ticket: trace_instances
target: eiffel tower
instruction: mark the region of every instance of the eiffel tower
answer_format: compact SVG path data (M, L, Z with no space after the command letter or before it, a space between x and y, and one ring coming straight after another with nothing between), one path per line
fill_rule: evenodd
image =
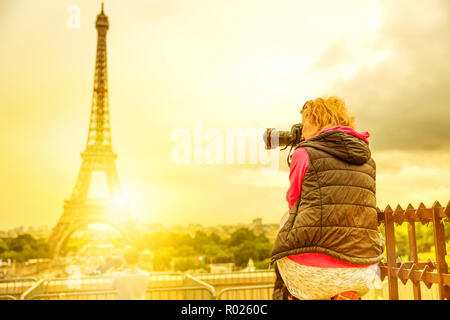
M92 104L87 142L85 151L81 153L82 163L70 200L65 200L63 214L53 229L49 239L49 248L54 254L59 254L72 234L79 229L94 223L101 223L110 225L117 229L129 243L133 243L138 236L137 227L129 212L128 205L122 194L115 162L117 155L112 148L108 90L106 36L109 25L108 17L104 14L104 6L102 2L101 13L97 15L96 26L98 35ZM108 194L107 199L89 199L88 194L93 172L104 172L107 178Z

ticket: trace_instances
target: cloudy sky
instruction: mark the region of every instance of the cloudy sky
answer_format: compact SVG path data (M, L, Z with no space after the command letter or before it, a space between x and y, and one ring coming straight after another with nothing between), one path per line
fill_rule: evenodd
M117 165L122 185L131 203L132 214L141 221L169 224L201 223L207 225L249 222L258 216L267 222L278 222L287 207L285 196L289 180L284 151L280 155L280 169L274 174L262 174L263 164L177 164L173 162L174 132L195 132L195 123L200 123L204 130L214 130L220 136L230 129L255 130L270 127L286 129L300 120L299 109L306 100L325 95L338 95L344 99L351 113L356 116L358 130L369 131L373 156L377 164L377 193L379 206L417 204L432 205L436 199L444 206L450 198L450 41L450 1L410 1L188 0L106 0L105 9L111 24L108 34L108 65L113 146L118 155ZM100 1L84 0L57 1L1 0L0 5L0 187L0 229L24 225L54 225L62 213L63 200L69 198L81 163L80 153L85 147L91 102L96 40L94 22L100 8ZM73 7L80 12L80 28L73 28Z

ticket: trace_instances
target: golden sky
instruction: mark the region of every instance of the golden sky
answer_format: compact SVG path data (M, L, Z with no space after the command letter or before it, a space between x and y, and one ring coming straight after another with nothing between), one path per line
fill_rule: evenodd
M379 206L425 202L429 206L437 199L444 206L450 198L450 68L449 63L450 1L403 1L195 0L106 0L105 10L110 22L108 37L108 65L113 146L118 155L117 165L122 186L131 201L132 214L141 221L169 224L201 223L206 225L248 222L260 216L266 222L278 222L286 209L285 193L288 187L288 169L285 163L286 152L280 155L281 167L277 174L263 175L260 164L175 164L172 160L172 151L176 144L171 138L174 131L184 129L193 132L195 121L201 121L202 127L219 130L274 127L286 130L300 120L299 109L306 100L323 95L339 95L357 119L357 129L370 132L373 157L377 163L377 190ZM84 0L57 1L1 0L0 5L0 230L22 225L55 225L62 212L63 199L69 199L81 162L80 154L85 148L91 104L96 42L95 18L100 9L100 1ZM72 29L67 26L69 6L80 8L80 29Z

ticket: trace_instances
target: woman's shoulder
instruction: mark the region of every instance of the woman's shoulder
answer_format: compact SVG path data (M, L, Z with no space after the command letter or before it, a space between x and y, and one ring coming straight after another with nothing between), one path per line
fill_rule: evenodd
M300 147L296 149L295 150L292 154L291 162L292 161L299 161L297 162L305 161L309 161L309 156L307 151L304 147Z

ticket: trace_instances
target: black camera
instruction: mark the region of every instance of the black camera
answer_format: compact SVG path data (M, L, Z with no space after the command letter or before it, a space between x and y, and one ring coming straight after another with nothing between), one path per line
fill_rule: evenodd
M274 149L278 147L286 147L290 146L292 147L301 142L302 128L302 123L298 123L293 125L290 131L279 131L273 128L267 128L263 136L264 141L266 150Z

